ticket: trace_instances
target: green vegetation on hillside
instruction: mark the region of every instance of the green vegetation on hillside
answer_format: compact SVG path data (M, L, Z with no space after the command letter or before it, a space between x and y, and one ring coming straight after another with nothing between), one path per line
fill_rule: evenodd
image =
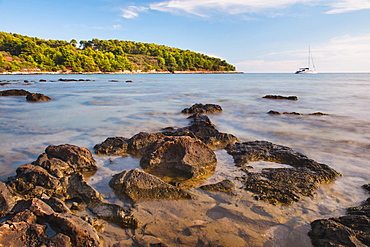
M129 41L109 40L102 40L94 39L87 41L80 41L77 48L78 42L74 39L69 42L60 40L47 40L15 34L0 32L0 72L29 71L61 71L65 72L69 71L76 72L115 72L128 70L131 71L137 70L148 71L154 70L159 71L235 71L235 67L223 60L187 50L183 50L155 44Z

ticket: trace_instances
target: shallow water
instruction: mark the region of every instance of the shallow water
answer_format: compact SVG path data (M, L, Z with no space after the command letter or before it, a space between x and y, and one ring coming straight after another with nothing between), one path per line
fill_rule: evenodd
M31 103L26 101L24 97L0 97L0 178L3 182L18 166L35 160L47 146L67 143L90 148L112 136L130 137L140 131L155 132L167 126L184 126L188 124L187 116L179 112L195 103L212 103L222 105L222 114L207 115L220 131L233 134L243 141L264 140L290 147L321 163L327 164L344 175L332 183L321 185L314 198L305 198L290 206L274 206L264 202L254 200L251 193L237 189L236 195L202 191L196 188L190 191L196 195L196 200L182 201L162 201L140 202L135 205L134 214L142 223L142 227L134 231L120 229L113 225L108 225L102 234L107 245L112 245L119 242L123 247L135 243L164 243L170 246L200 246L214 243L224 246L312 246L306 232L310 230L309 222L319 218L337 217L344 214L346 207L359 205L367 196L360 186L370 182L370 115L368 111L370 104L370 74L328 74L306 75L282 74L236 74L232 75L54 75L0 76L0 83L11 80L11 84L0 86L0 90L19 89L42 93L52 98L51 102ZM117 157L95 156L99 170L88 182L101 192L107 200L122 205L126 203L117 198L107 185L112 175L127 169L140 168L139 159L131 157ZM226 178L232 179L240 174L231 157L222 149L216 152L218 160L217 172L204 183L218 182ZM262 99L267 94L298 96L298 101L289 101ZM268 115L269 110L284 112L298 112L305 115ZM59 78L90 79L93 81L67 82L58 82ZM256 170L265 165L271 168L274 164L256 164ZM330 115L307 115L319 111ZM38 82L43 78L47 82ZM130 79L134 83L125 83Z

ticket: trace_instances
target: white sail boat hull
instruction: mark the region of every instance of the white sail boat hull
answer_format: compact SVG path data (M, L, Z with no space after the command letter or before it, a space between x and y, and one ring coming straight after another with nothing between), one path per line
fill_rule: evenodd
M313 59L311 52L310 46L309 45L308 60L308 66L303 68L299 68L298 71L295 72L295 74L317 74L318 72L316 71ZM312 61L313 69L310 68L310 64Z

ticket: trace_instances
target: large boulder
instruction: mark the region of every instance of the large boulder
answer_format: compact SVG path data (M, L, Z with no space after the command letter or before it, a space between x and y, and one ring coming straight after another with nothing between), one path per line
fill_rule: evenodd
M202 142L198 139L187 136L174 136L172 137L166 137L159 140L152 145L142 157L140 161L141 167L147 172L162 177L172 178L172 180L180 182L186 180L199 180L212 174L216 167L217 161L215 153Z
M136 201L151 199L189 199L193 196L187 192L181 189L166 183L157 177L153 175L147 173L138 169L134 169L129 171L124 171L118 174L114 175L112 179L109 184L114 190L117 195L131 200Z
M237 143L228 146L226 149L229 154L233 156L236 165L242 167L246 174L245 176L238 178L244 185L244 189L256 193L255 199L265 200L273 204L278 203L289 204L300 199L301 196L312 196L316 189L319 183L332 181L340 174L328 166L317 162L309 158L303 154L295 151L289 147L278 145L265 141L253 141L249 142ZM260 172L254 172L247 167L248 162L261 160L288 165L292 167L280 168L265 168Z

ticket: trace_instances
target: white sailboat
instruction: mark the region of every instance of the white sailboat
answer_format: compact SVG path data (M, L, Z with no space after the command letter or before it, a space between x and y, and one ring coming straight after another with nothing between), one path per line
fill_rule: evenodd
M310 45L309 47L308 58L308 65L309 66L300 68L294 73L297 74L317 74L318 72L316 70L314 63L312 54L310 49ZM310 66L311 65L312 62L312 70Z

